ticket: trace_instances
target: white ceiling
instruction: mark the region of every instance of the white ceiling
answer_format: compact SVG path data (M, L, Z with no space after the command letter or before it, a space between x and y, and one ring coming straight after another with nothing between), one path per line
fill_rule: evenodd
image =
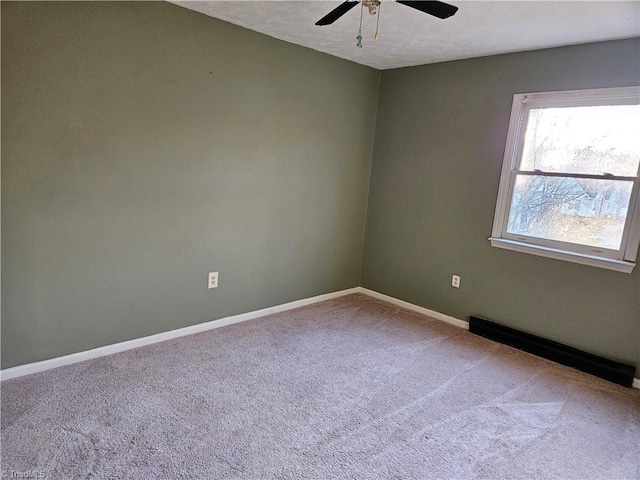
M184 7L279 39L382 70L387 69L504 53L640 36L640 1L509 1L451 0L446 2L459 7L459 11L452 17L442 20L389 0L382 0L379 41L373 39L377 17L369 15L366 8L363 15L363 48L355 47L360 17L360 6L355 7L332 25L315 27L314 23L344 0L248 1L200 1L168 0Z

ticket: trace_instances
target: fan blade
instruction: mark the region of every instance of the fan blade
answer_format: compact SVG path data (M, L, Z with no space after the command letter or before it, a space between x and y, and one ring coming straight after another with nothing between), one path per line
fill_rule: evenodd
M458 7L437 1L413 1L395 0L399 3L429 14L441 19L445 19L457 13Z
M332 24L356 5L360 2L358 1L351 1L347 0L329 13L315 24L320 26Z

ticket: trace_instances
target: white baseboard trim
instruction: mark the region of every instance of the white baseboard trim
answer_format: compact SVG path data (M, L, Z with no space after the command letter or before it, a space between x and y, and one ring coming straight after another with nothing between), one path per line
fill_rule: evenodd
M355 293L361 293L361 286L316 296L254 311L236 315L156 334L75 353L63 356L0 370L0 381L7 380L32 374L105 356L136 348L206 331L272 314L281 312Z
M378 292L361 287L359 292L370 296L418 313L420 313L430 317L450 324L468 330L469 326L468 322L454 317L407 302Z
M299 300L263 309L227 317L195 325L153 335L88 350L51 359L0 370L0 381L16 378L117 353L128 350L210 330L237 323L265 316L356 293L361 293L450 324L468 330L469 324L465 321L362 287L354 287L348 289ZM640 378L635 378L631 387L640 389Z

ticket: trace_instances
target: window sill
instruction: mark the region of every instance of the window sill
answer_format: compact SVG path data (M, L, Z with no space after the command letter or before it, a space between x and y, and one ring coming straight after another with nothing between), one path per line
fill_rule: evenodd
M512 240L490 237L491 246L519 252L531 254L576 263L603 268L626 273L631 273L637 263L625 261L570 252L526 243Z

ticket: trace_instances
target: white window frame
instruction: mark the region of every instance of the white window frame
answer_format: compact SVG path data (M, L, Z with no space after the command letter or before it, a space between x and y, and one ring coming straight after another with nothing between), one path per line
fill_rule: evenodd
M620 250L612 250L521 235L516 235L506 232L516 174L529 174L566 177L568 175L548 172L524 172L518 170L522 155L529 111L535 108L569 107L607 105L627 105L640 104L640 86L582 90L546 92L514 94L493 226L490 242L492 246L525 253L630 273L636 265L636 259L640 238L640 203L639 186L640 168L635 177L627 177L581 174L571 174L572 177L633 181L633 186Z

